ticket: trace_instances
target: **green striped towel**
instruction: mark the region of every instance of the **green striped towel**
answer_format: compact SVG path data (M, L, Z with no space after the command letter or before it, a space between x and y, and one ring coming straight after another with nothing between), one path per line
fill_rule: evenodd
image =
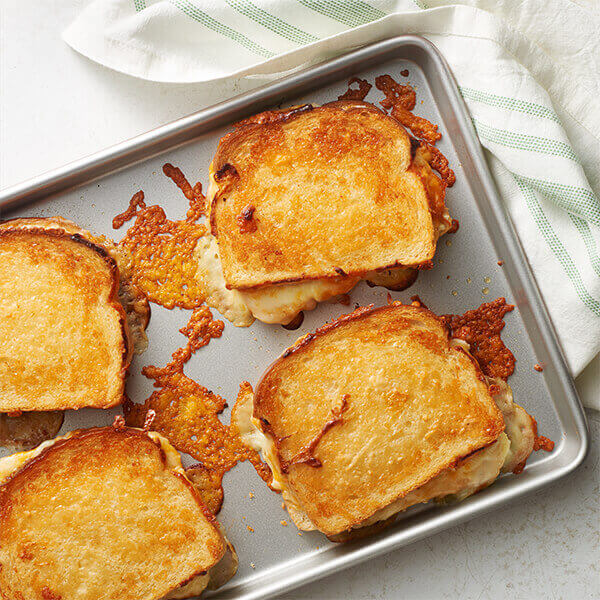
M502 194L536 276L574 374L578 374L600 350L600 205L596 194L600 178L600 112L598 16L566 0L530 0L524 3L471 1L469 5L485 5L486 9L426 0L228 0L220 2L205 0L94 0L64 33L65 41L82 54L109 67L141 78L170 82L208 82L245 76L272 76L367 43L405 33L425 34L442 52L453 69Z

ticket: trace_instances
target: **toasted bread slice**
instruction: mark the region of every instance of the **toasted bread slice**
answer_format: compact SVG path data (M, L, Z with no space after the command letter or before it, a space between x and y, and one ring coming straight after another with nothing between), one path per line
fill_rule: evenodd
M2 598L92 600L157 600L164 597L187 597L198 593L210 583L212 569L225 559L225 570L230 576L235 567L232 553L217 524L183 471L179 455L164 437L136 429L107 427L76 431L63 438L44 443L36 450L0 460L0 592ZM219 567L216 579L223 583L223 570Z
M225 282L231 289L248 289L277 283L348 276L362 276L371 271L398 266L417 267L429 262L434 254L440 227L450 224L444 204L445 186L432 172L426 160L417 160L408 134L400 123L371 104L354 101L337 101L318 107L307 105L292 110L263 113L243 123L222 139L211 166L208 197L212 232L217 238Z
M494 444L503 433L505 425L502 414L491 395L484 377L474 359L459 345L454 344L441 320L425 308L397 304L375 309L360 309L302 338L269 368L257 386L254 398L253 419L273 445L270 463L275 462L275 477L294 502L292 510L326 535L335 535L364 523L384 508L422 487L441 473L460 464L471 455ZM505 440L498 454L502 460L509 449ZM493 479L503 464L499 458Z
M0 230L0 346L0 412L51 410L89 406L107 408L122 401L125 376L133 350L125 313L118 296L120 281L117 264L104 247L96 244L77 234L72 234L60 228L9 227L5 225Z

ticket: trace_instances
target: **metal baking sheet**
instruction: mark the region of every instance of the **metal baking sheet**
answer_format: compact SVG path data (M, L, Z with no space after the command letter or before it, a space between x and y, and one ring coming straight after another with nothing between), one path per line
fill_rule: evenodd
M536 417L541 432L557 442L553 453L535 452L523 474L506 476L484 491L459 504L447 506L421 506L404 512L393 526L375 536L343 545L331 543L317 532L299 534L281 505L281 497L268 490L249 464L242 463L225 476L225 503L219 518L240 556L238 573L226 586L209 597L249 599L270 597L465 521L557 480L579 466L588 448L585 418L546 311L513 228L492 181L463 101L444 59L430 42L417 36L401 36L351 52L179 120L53 172L0 192L0 217L61 215L97 233L120 239L125 229L112 231L111 218L125 208L132 194L142 188L148 204L159 203L171 218L183 218L188 204L182 195L160 171L166 161L180 167L190 181L207 182L208 167L219 140L234 121L268 107L333 100L344 91L350 75L374 80L375 75L386 73L401 81L408 80L417 90L417 113L438 124L444 136L440 144L456 173L456 185L446 195L451 214L460 220L460 231L440 239L434 270L422 272L413 288L391 295L406 302L415 293L436 313L459 313L502 295L518 307L507 315L503 337L517 358L517 369L510 381L517 401ZM226 321L224 336L198 351L185 368L188 375L233 402L243 379L255 385L262 371L296 338L348 310L343 305L326 303L307 313L301 329L292 332L255 322L249 329L235 328ZM149 350L133 362L127 392L136 401L144 401L152 387L139 371L144 364L164 365L185 340L177 331L187 322L189 311L153 306L148 332ZM85 410L68 411L61 433L77 428L111 423L115 411ZM359 285L352 294L352 302L384 304L388 290ZM373 89L366 100L377 101L379 92ZM542 374L533 369L535 362L546 365ZM409 70L408 79L400 76L404 68Z

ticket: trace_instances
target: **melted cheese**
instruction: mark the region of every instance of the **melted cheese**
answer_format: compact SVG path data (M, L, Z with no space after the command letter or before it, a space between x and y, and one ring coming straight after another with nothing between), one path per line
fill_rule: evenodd
M267 437L260 428L258 420L252 416L254 395L249 388L243 395L239 397L236 403L236 408L232 416L235 422L241 441L247 446L260 453L263 459L271 469L273 478L271 484L272 489L282 492L285 486L285 480L280 468L275 445L272 440Z
M216 238L210 234L199 239L194 250L194 257L197 263L197 277L203 282L207 296L206 303L217 310L226 318L236 326L246 327L252 324L254 317L244 301L239 291L227 289L224 278Z
M63 436L59 436L53 439L45 441L35 448L31 450L17 453L1 458L0 459L0 484L28 462L40 455L43 451L52 446L57 442L71 438L77 432L73 431ZM160 444L166 458L167 466L171 469L183 474L185 473L181 461L181 457L177 451L166 438L156 432L149 431L147 434L152 440Z
M501 379L497 378L490 381L495 385L500 388L500 392L493 397L496 403L503 414L505 425L505 431L510 441L510 448L502 467L502 473L511 472L525 461L533 450L536 432L535 423L530 415L520 406L514 403L512 389Z
M299 528L305 530L311 530L316 529L303 512L287 485L278 460L276 447L273 441L263 433L259 425L259 421L252 416L253 408L253 393L249 390L244 395L239 397L232 417L239 432L240 438L244 444L259 453L271 470L272 474L271 489L280 492L292 519Z
M68 435L45 441L35 448L31 450L17 453L4 457L0 459L0 485L14 473L32 459L38 456L42 451L51 446L59 439L66 439L72 435L68 433Z
M321 279L290 283L276 284L252 290L239 291L240 296L253 315L261 321L270 324L289 324L301 311L314 309L318 303L346 293L355 286L360 279L353 277L330 279Z
M251 325L255 318L270 324L289 324L301 311L314 309L318 303L346 293L356 285L358 278L339 278L270 285L253 290L234 290L227 289L222 270L217 242L213 236L208 235L200 239L195 247L194 254L197 265L197 276L203 282L207 296L206 303L217 310L236 326L245 327Z
M445 234L451 229L452 225L452 219L446 206L443 212L442 220L435 224L435 228L438 239Z

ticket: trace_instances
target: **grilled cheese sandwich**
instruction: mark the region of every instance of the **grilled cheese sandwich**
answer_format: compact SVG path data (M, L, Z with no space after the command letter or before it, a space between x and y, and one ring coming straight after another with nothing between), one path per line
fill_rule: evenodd
M183 598L199 595L207 587L214 589L229 579L237 569L237 556L213 517L203 505L183 469L179 454L168 441L157 433L128 428L117 429L110 427L76 431L42 444L36 449L0 459L0 591L4 597L22 597L45 600L50 596L81 600L102 598L120 600Z
M534 448L536 424L523 408L513 403L511 388L502 380L487 378L477 368L465 341L447 338L447 333L435 316L423 308L392 306L382 309L362 310L301 339L264 375L254 395L249 387L243 388L232 416L246 444L258 451L273 473L272 489L280 492L292 519L301 530L323 530L333 541L342 541L389 519L411 506L428 501L462 500L492 483L502 473L520 470ZM492 438L477 443L468 454L447 453L448 466L426 477L417 485L398 487L426 467L425 452L432 452L427 439L438 438L438 450L446 443L439 433L447 426L454 441L482 418L473 412L477 401L485 403L495 416L482 430L495 429ZM300 425L298 419L313 421L311 413L327 414L321 405L345 394L347 407L332 425L331 412L319 439L314 436L319 430ZM339 355L344 357L336 370L330 364ZM398 375L399 370L412 372L412 376ZM405 491L387 493L393 488Z
M122 402L125 376L134 352L142 352L147 344L144 331L149 319L148 303L119 268L120 259L115 245L103 238L95 236L63 218L46 219L17 219L0 223L0 261L4 265L0 275L0 412L55 410L87 406L109 407Z
M253 316L267 323L290 324L302 310L311 310L317 303L348 293L362 279L398 290L413 283L419 268L429 268L438 238L451 228L452 222L444 202L446 184L431 170L426 149L414 147L406 130L396 120L369 103L354 101L338 101L318 107L311 105L263 113L244 122L222 139L210 169L210 182L207 197L212 234L218 247L218 258L225 287L237 295Z

